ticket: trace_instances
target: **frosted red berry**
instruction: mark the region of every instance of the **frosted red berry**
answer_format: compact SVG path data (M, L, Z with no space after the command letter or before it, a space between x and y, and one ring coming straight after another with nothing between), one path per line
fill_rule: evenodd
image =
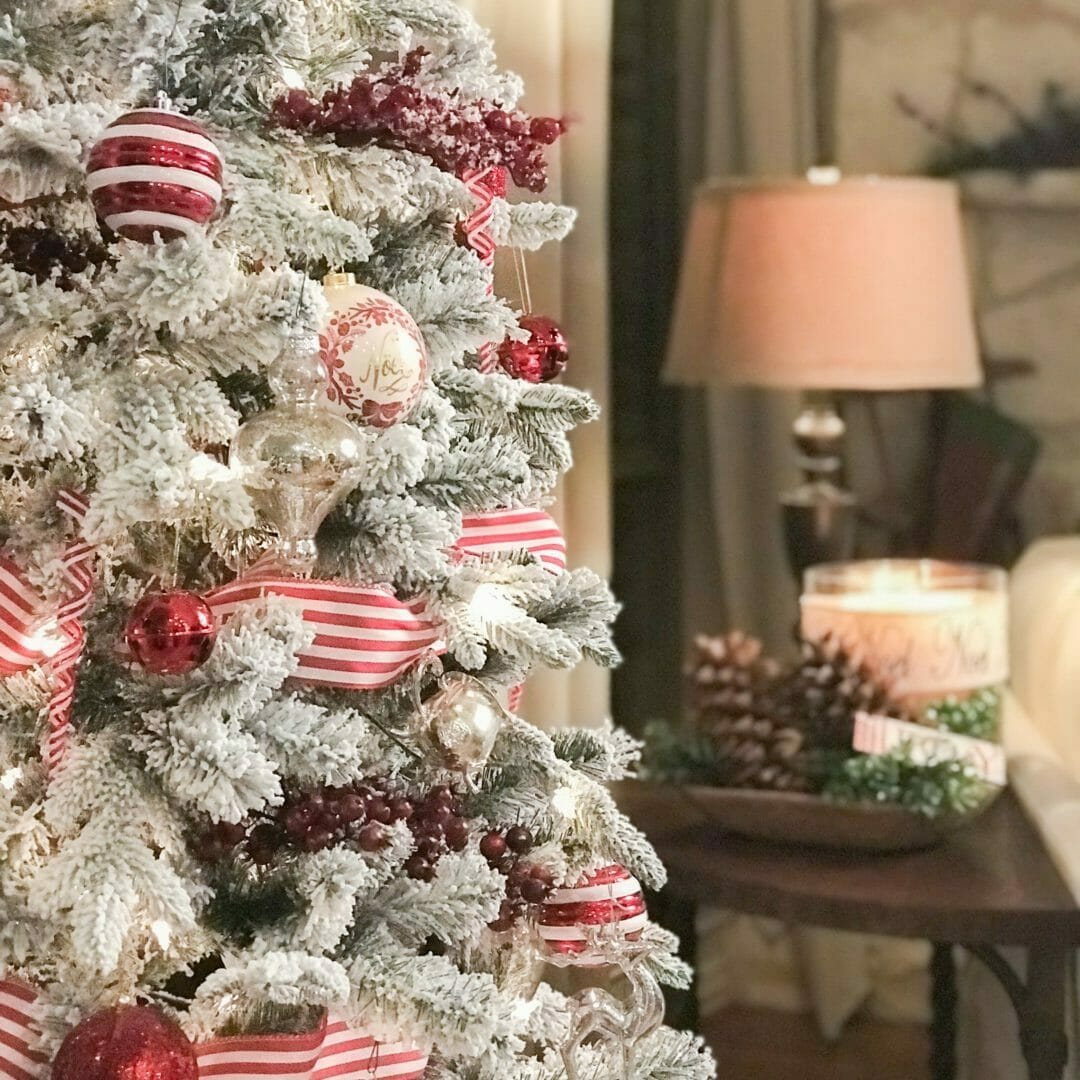
M516 854L523 855L531 851L533 844L533 838L529 829L524 826L516 825L507 830L505 839L507 847Z
M482 837L479 845L480 853L491 863L496 863L504 856L507 850L506 841L500 832L492 831Z

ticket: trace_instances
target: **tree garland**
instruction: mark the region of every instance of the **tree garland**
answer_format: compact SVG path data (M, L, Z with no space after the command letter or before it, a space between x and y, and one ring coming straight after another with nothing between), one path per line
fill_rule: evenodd
M459 176L463 171L502 166L508 170L515 184L534 192L543 191L547 183L545 148L556 142L567 126L559 118L535 116L485 100L461 101L453 93L436 93L422 87L419 80L428 52L416 47L401 62L386 63L374 71L357 75L349 85L334 87L317 100L304 90L293 90L275 100L271 116L279 126L308 133L333 135L339 145L356 146L372 143L388 149L405 150L427 156L438 168Z

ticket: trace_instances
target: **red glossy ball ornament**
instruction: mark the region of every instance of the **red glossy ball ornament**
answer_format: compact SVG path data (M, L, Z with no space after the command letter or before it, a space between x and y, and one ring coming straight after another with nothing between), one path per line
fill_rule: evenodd
M527 314L520 317L519 326L530 334L528 340L520 341L508 338L499 346L498 357L502 367L513 377L532 383L548 382L557 377L567 365L569 353L567 341L561 329L553 319L542 315Z
M646 904L640 884L624 867L614 864L600 869L588 875L571 888L556 889L544 900L538 920L538 932L545 948L549 952L573 957L580 966L592 966L603 962L603 957L592 951L588 945L590 931L604 930L614 938L622 937L632 940L639 937L647 922Z
M154 243L155 234L165 241L202 232L222 200L223 157L201 124L172 110L164 99L153 106L126 113L109 125L91 150L87 164L87 185L97 216L116 234L144 243Z
M150 673L163 675L177 675L189 673L206 661L212 651L217 632L217 620L207 602L197 594L182 590L146 594L136 605L129 616L125 631L125 640L136 661Z
M65 1038L53 1062L51 1080L198 1080L198 1066L194 1047L177 1024L154 1007L122 1005L100 1011L83 1020Z

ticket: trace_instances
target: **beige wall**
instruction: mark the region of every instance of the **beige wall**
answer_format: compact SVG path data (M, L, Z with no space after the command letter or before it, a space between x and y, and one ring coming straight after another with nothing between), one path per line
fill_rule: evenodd
M998 105L963 90L964 79L986 82L1006 95L1024 115L1037 114L1047 82L1059 83L1067 100L1080 103L1080 0L825 0L830 18L822 73L831 99L825 115L838 165L848 172L917 172L924 168L937 142L932 134L898 108L896 95L903 94L929 116L974 139L986 142L1015 129L1015 121ZM996 388L999 407L1036 431L1043 443L1042 458L1024 499L1024 522L1029 536L1074 530L1080 522L1080 396L1075 392L1080 370L1080 169L1064 173L1040 174L1023 183L1000 173L965 180L965 199L970 227L970 250L981 332L989 357L1029 359L1036 365L1036 377L1011 380Z
M934 141L919 125L900 116L894 100L897 90L908 94L933 116L960 124L971 135L986 137L1000 133L1008 124L1000 109L961 93L959 75L987 81L1007 93L1023 110L1034 110L1046 81L1057 81L1080 96L1080 0L826 0L833 22L835 58L835 146L840 165L851 170L918 171Z

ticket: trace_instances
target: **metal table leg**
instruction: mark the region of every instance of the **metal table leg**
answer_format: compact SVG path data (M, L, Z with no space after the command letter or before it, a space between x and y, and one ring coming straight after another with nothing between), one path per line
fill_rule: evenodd
M936 943L933 948L931 964L931 1015L930 1038L931 1047L930 1060L932 1080L954 1080L956 1073L956 1018L957 1004L956 971L952 944Z
M968 950L982 962L997 978L1007 993L1016 1012L1019 1024L1021 1048L1028 1070L1029 1080L1061 1080L1067 1066L1069 1049L1065 1026L1066 983L1070 962L1070 951L1051 942L1029 948L1027 977L1025 982L993 946L967 946Z

